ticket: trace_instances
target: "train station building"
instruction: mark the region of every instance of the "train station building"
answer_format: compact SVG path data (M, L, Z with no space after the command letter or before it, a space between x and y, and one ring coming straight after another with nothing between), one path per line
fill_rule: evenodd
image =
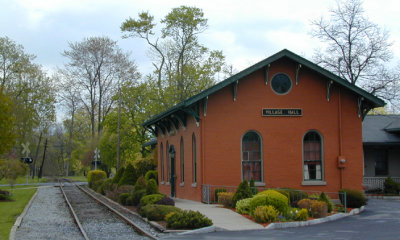
M256 185L265 188L290 188L331 192L336 192L343 187L362 190L363 174L362 120L370 109L384 105L383 101L323 68L287 50L283 50L277 53L146 121L143 125L157 135L159 187L161 192L174 197L202 201L209 186L236 186L243 180L254 180Z

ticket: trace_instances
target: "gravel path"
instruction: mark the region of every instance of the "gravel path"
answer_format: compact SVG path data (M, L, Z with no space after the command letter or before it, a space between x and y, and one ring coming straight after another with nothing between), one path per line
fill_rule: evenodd
M59 188L57 187L46 187L44 188L39 188L36 198L33 202L27 213L23 219L21 226L16 231L15 239L19 240L28 239L75 239L79 240L83 238L75 225Z

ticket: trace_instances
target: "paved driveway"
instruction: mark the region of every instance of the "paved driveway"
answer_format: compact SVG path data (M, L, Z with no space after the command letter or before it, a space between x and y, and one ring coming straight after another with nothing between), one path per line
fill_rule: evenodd
M368 205L363 213L336 221L305 227L281 229L282 230L263 230L241 231L232 231L218 232L203 234L176 236L172 237L175 239L297 239L303 240L318 239L330 240L333 239L386 239L400 239L400 201L386 200L369 200Z

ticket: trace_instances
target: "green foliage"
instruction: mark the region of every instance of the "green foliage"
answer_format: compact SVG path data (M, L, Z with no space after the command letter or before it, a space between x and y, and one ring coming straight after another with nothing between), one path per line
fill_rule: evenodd
M137 179L134 189L135 191L140 190L146 189L146 184L147 186L145 178L142 176L141 176Z
M135 185L136 182L138 178L136 171L136 170L132 164L128 164L128 165L124 171L123 175L120 180L118 184L119 185Z
M314 200L311 205L311 215L316 218L320 218L325 217L327 216L328 208L326 203L322 201Z
M302 209L307 209L310 213L311 211L311 206L314 200L308 199L303 199L298 202L298 207Z
M255 183L254 179L251 179L250 182L250 189L253 195L256 195L258 192L256 186L255 188Z
M215 202L218 202L218 193L222 192L226 192L228 191L224 188L218 188L214 190L214 198Z
M150 194L152 195L147 195L142 197L140 201L140 203L141 207L145 206L149 204L153 204L155 203L164 197L164 195L162 194Z
M162 205L166 205L175 206L175 203L173 199L167 196L164 196L164 197L156 202L155 203L155 204Z
M247 198L245 199L239 200L236 204L236 212L242 214L249 214L250 212L250 203L252 198Z
M0 88L0 144L0 156L9 151L14 144L15 142L16 137L15 130L15 123L16 125L15 119L12 113L13 105L12 101L11 100L8 96L3 93L2 88Z
M275 207L275 209L279 211L280 213L285 214L287 211L289 207L289 203L288 198L284 195L274 190L266 190L256 194L259 195L265 195L266 197L266 205L271 205Z
M145 175L147 172L155 169L156 165L154 165L152 160L151 156L147 156L149 157L141 158L135 161L135 168L137 172L138 176L145 176Z
M277 218L279 213L273 206L258 206L254 211L253 215L256 221L256 222L263 223L272 222L276 221Z
M137 190L139 191L134 191L132 195L132 204L133 206L137 206L140 202L141 198L146 195L146 190Z
M342 193L346 192L347 207L352 208L358 208L367 204L367 199L363 193L361 191L353 189L342 189L338 191L340 192L338 193ZM342 194L339 194L340 199L343 205L344 205L344 201L343 196Z
M193 229L205 227L210 226L213 224L211 220L199 212L197 211L188 210L184 210L184 211L177 212L173 214L167 218L167 227L173 229Z
M8 181L7 182L13 185L15 182L18 176L24 176L26 173L28 169L27 165L16 159L0 159L0 181L3 177L4 178Z
M120 167L117 172L112 181L114 184L118 184L124 173L125 169L124 167Z
M384 182L384 193L387 194L394 195L398 195L400 190L400 184L399 184L392 179L391 177L387 177Z
M218 203L220 203L224 205L224 207L229 207L227 208L233 207L233 201L234 193L232 192L219 192L218 195Z
M139 213L142 217L146 217L148 220L153 221L159 221L164 220L165 216L170 213L173 212L179 212L182 210L178 208L173 206L167 205L150 204L141 208Z
M95 183L96 185L97 183L97 182L105 180L107 176L105 172L101 170L91 170L93 171L89 171L88 176L88 186L93 189L95 190L97 189L93 188Z
M123 193L119 195L119 203L123 205L127 205L126 202L126 201L130 195L129 193Z
M154 179L150 179L147 183L146 188L146 194L148 195L155 194L159 193L158 186L155 180Z
M334 204L333 206L333 204L328 196L323 192L322 192L319 197L318 200L321 201L325 202L327 206L328 213L332 212Z
M99 192L103 195L105 195L106 190L107 191L111 191L113 188L114 187L112 181L113 183L112 179L108 179L104 181L100 187Z
M254 210L259 206L265 206L267 205L266 201L267 197L266 195L258 195L257 193L257 195L252 198L251 198L249 206L249 211L251 216L252 215L253 217Z
M158 171L156 170L150 170L146 172L145 176L146 182L149 182L150 179L153 179L157 182L155 183L158 184Z
M297 211L296 215L295 220L300 221L306 221L308 218L308 210L306 209L299 209L301 210Z
M233 202L233 207L237 206L236 205L236 202L242 199L249 198L253 196L253 195L248 184L247 180L244 180L244 181L240 183L234 195L232 200Z
M288 188L281 188L283 189L279 189L281 193L285 192L287 193L286 196L288 196L289 201L292 207L296 207L297 206L297 202L303 199L308 197L307 193L303 192L304 191Z

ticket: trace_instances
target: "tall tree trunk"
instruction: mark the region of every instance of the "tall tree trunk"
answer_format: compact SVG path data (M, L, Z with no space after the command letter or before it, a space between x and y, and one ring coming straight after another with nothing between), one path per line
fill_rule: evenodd
M46 153L47 147L47 139L46 137L45 145L44 149L43 158L39 172L38 178L42 178L43 170L43 168L45 160Z
M36 174L36 166L38 154L39 149L42 137L42 133L43 133L41 130L38 143L36 149L33 165L32 174L32 178L33 180Z
M66 176L69 176L69 168L71 163L72 147L73 130L74 128L74 115L75 111L74 107L73 107L71 119L71 123L70 130L69 139L68 156L68 161L66 171Z

